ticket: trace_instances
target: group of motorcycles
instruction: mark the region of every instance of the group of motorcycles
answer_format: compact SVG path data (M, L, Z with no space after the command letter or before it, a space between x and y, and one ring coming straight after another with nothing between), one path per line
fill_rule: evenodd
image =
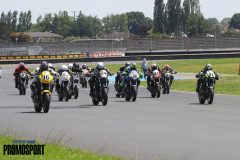
M68 72L64 71L61 75L60 77L56 77L55 80L56 81L58 81L58 83L54 83L51 85L55 86L53 85L55 84L56 92L57 92L59 101L61 101L65 100L66 102L70 99L72 98L76 99L78 98L80 85L82 85L82 88L86 88L87 86L88 76L86 71L80 72L74 72L72 76L70 76L70 74Z
M120 77L119 81L116 81L114 86L115 86L116 93L117 91L116 97L125 97L125 100L128 101L133 100L131 101L136 101L137 97L138 90L138 86L140 81L140 76L138 72L134 70L133 71L132 70L128 76L128 77L121 76L121 73L119 72L117 73ZM173 73L169 72L167 72L162 75L158 70L154 70L151 74L150 77L151 81L150 86L146 89L148 89L151 95L151 97L156 98L154 97L160 98L161 92L161 90L163 94L169 94L170 92L170 79ZM126 82L125 86L122 90L121 85L123 80L127 81Z
M32 97L34 105L35 112L41 112L42 110L46 113L49 111L52 93L55 87L55 89L58 95L58 100L61 101L65 100L66 102L73 97L75 99L79 98L78 97L80 85L84 88L87 88L89 75L91 74L87 70L80 72L75 72L71 77L67 71L65 71L59 77L55 77L48 71L43 71L40 75L36 75L40 82L41 83L36 83L35 89L38 89L39 93L40 94L36 94ZM114 86L117 93L115 97L123 97L127 101L136 101L138 93L138 89L140 82L140 78L141 76L139 72L133 69L128 75L122 75L119 71L116 76L120 76L119 80L115 82ZM173 73L167 72L161 74L158 70L154 70L150 75L151 81L150 85L148 89L151 95L154 99L155 97L160 98L161 92L164 94L170 94L170 80ZM108 72L105 70L101 70L99 75L97 75L94 81L93 93L91 96L93 105L98 105L100 101L105 106L108 102L108 93L109 87ZM213 104L214 95L214 89L215 81L218 76L211 70L206 72L202 79L202 82L199 89L198 96L200 104L204 104L206 100L209 104ZM28 77L27 73L23 72L18 76L18 89L20 95L25 95L27 86Z
M54 76L48 71L43 71L41 74L30 77L32 79L34 78L38 79L40 83L33 83L35 92L36 94L32 95L32 99L34 104L34 108L36 112L40 112L43 110L45 114L49 111L51 99L51 95L55 87L56 93L57 91L59 101L63 101L64 98L66 102L73 97L75 99L79 98L78 97L80 85L82 85L82 89L87 87L88 76L86 75L87 71L84 71L80 73L75 73L71 76L66 71L61 74L61 76ZM18 81L18 88L20 96L21 95L25 95L26 94L27 82L29 78L28 74L25 72L21 72L18 77L17 75ZM58 86L56 85L59 84Z

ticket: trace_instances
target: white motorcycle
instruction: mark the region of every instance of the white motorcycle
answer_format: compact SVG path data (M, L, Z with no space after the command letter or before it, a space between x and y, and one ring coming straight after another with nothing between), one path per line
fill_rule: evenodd
M59 91L58 96L59 101L63 101L64 98L66 102L67 101L68 101L71 95L70 94L70 79L71 77L68 72L64 71L60 77L59 84L60 82L60 87Z

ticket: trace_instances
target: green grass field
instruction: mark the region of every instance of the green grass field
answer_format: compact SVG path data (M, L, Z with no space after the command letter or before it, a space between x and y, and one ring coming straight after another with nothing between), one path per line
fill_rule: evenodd
M6 144L12 144L12 138L3 136L0 136L0 160L123 160L123 158L111 157L113 156L105 155L101 155L94 153L86 151L82 151L78 149L74 149L67 147L57 145L49 144L45 144L45 150L44 148L45 154L46 155L40 156L36 156L32 155L28 156L28 155L13 156L9 156L3 155L3 145Z

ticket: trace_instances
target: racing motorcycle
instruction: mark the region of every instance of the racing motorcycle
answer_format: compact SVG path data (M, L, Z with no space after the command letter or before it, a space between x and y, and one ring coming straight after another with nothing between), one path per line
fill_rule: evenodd
M70 99L71 94L70 93L70 79L71 77L68 72L64 71L60 77L59 84L60 82L60 87L58 93L58 97L59 101L63 101L64 98L66 102Z
M71 96L74 96L74 99L77 99L78 98L79 90L79 84L80 78L79 73L74 73L71 79L71 84L70 82L71 88Z
M204 104L207 99L208 104L212 104L213 102L214 96L215 80L218 80L218 74L215 74L212 70L208 70L210 71L207 71L202 80L202 82L199 89L198 96L200 104Z
M95 82L93 90L92 102L94 105L98 105L101 100L103 106L106 106L108 101L108 89L109 91L108 83L109 85L108 76L108 72L105 70L101 70L100 73L100 75L96 77L94 82Z
M82 86L82 88L87 88L87 80L88 82L87 77L89 71L87 69L83 69L81 73L80 79L80 83Z
M136 70L132 70L126 80L126 82L124 90L125 96L125 100L128 101L133 100L131 101L136 101L137 98L138 86L139 85L138 82L140 76Z
M148 89L150 92L152 97L155 98L155 97L159 98L161 93L161 74L158 70L154 70L152 73L151 77L151 81L150 85Z
M121 73L119 70L117 73L117 77L119 77L117 82L115 82L114 86L115 90L117 93L116 92L116 97L120 98L119 97L121 96L122 97L126 96L124 95L124 91L119 88L121 88L120 85L122 83L123 79L121 75Z
M35 93L33 97L34 108L37 113L41 112L43 108L44 113L48 113L50 107L51 95L51 86L53 79L53 78L49 71L43 71L38 77L40 83L35 84L38 85L34 87L35 89Z
M18 86L19 94L21 95L25 95L26 93L26 82L28 77L26 73L27 72L21 72L17 78L18 78Z
M176 74L178 72L171 73L173 72L168 71L164 73L163 78L163 83L162 81L163 85L162 83L163 94L169 94L170 92L170 81L172 74Z

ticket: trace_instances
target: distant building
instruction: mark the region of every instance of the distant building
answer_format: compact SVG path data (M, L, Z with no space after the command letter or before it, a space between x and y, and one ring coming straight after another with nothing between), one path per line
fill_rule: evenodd
M35 42L59 42L63 40L63 36L49 32L25 32L23 33L27 35Z

